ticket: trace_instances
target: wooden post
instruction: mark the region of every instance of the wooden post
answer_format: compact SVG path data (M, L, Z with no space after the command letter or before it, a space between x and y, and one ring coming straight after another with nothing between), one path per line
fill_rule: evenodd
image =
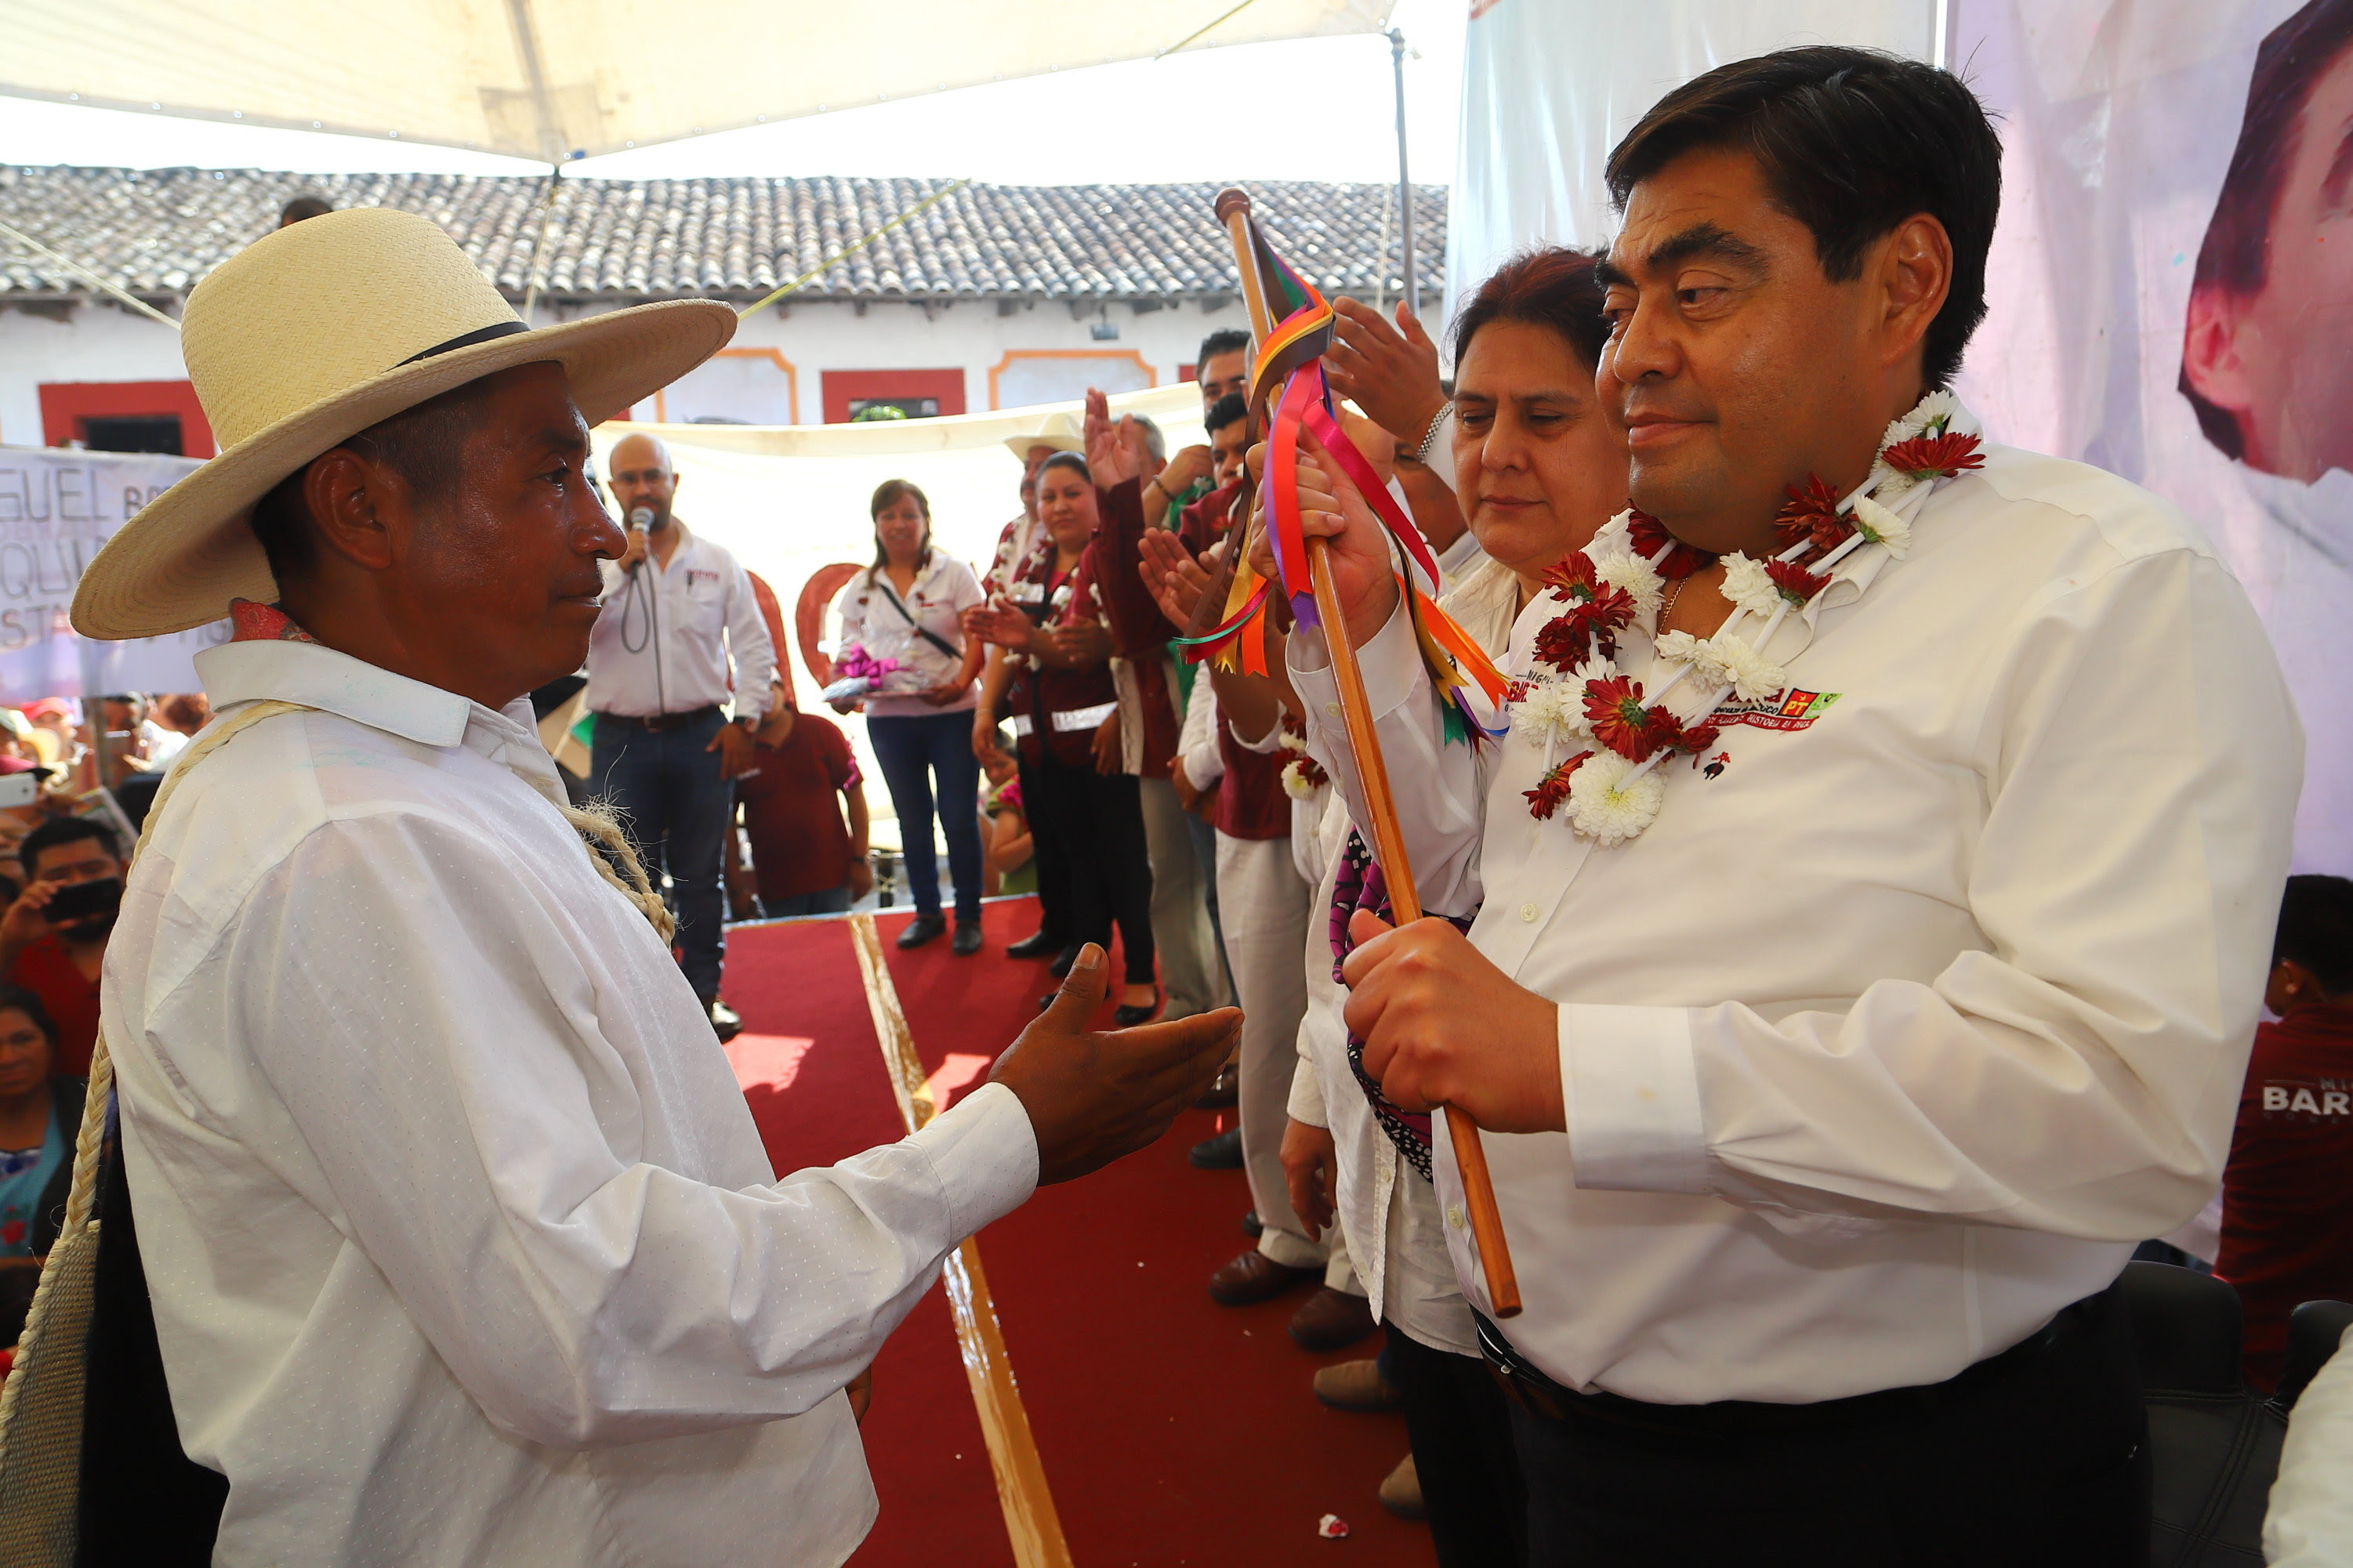
M1313 595L1329 649L1345 729L1367 809L1373 851L1383 870L1392 911L1399 926L1421 918L1421 910L1360 668L1331 574L1326 540L1313 535L1304 541ZM1493 1314L1498 1320L1517 1316L1522 1305L1478 1127L1468 1114L1451 1105L1443 1108ZM1264 343L1272 328L1249 233L1250 198L1245 192L1229 187L1216 197L1216 215L1228 230L1257 342Z

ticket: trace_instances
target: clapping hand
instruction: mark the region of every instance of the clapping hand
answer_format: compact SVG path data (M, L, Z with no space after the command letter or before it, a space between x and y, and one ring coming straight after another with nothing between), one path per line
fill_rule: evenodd
M1091 388L1087 394L1083 428L1086 458L1092 480L1099 489L1108 491L1124 481L1141 477L1148 454L1142 431L1132 416L1123 416L1115 424L1110 417L1106 394Z
M1394 327L1376 310L1345 295L1333 300L1335 338L1323 361L1330 385L1409 448L1419 444L1446 399L1439 374L1437 348L1402 301L1398 305Z
M961 618L966 634L1017 653L1029 652L1035 629L1026 614L999 596L965 610Z
M1148 591L1168 623L1179 628L1188 627L1200 600L1213 585L1215 570L1228 546L1222 542L1198 559L1190 553L1174 532L1158 530L1147 531L1140 541L1140 574Z

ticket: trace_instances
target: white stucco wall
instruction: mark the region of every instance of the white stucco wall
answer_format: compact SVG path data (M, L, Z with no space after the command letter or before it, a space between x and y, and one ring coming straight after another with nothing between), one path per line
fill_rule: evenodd
M1211 313L1189 302L1141 314L1119 302L1075 320L1068 304L1053 300L1000 314L997 302L983 300L933 309L900 303L871 303L862 314L849 302L791 301L744 321L728 354L667 390L659 416L674 421L716 414L759 424L823 422L822 374L827 370L960 369L967 413L1074 398L1092 384L1113 392L1175 383L1209 331L1249 324L1239 300ZM0 310L0 444L39 445L44 438L37 389L44 383L175 380L185 378L175 333L160 324L108 305L76 305L63 322L14 309ZM595 311L541 306L535 325ZM1089 325L1102 320L1118 326L1116 341L1094 340ZM641 419L658 416L650 404L635 411ZM1434 332L1439 324L1433 309L1424 319Z

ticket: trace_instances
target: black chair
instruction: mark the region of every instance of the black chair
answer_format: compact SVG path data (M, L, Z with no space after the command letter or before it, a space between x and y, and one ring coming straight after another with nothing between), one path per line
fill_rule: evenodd
M2279 1391L2267 1398L2246 1386L2241 1373L2242 1308L2235 1290L2228 1283L2187 1268L2138 1260L2127 1265L2116 1286L2133 1327L2147 1414L2152 1470L2152 1568L2263 1568L2262 1529L2290 1414L2299 1394L2333 1352L2353 1316L2353 1306L2337 1302L2306 1302L2291 1319L2289 1350Z

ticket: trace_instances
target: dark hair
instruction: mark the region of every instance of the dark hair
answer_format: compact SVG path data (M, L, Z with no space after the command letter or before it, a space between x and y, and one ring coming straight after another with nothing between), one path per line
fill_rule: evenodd
M2259 291L2267 279L2271 227L2287 173L2298 148L2302 117L2317 81L2353 42L2353 0L2315 0L2267 35L2258 50L2238 140L2200 250L2193 279L2193 291L2217 289L2242 299ZM2234 416L2206 399L2191 385L2186 363L2178 383L2211 443L2232 458L2244 458L2244 438Z
M1083 456L1074 451L1061 450L1055 453L1039 465L1038 475L1041 486L1045 471L1057 467L1070 468L1077 472L1082 479L1092 484L1091 471Z
M2291 960L2311 972L2321 986L2333 995L2353 990L2353 880L2335 876L2309 874L2290 877L2285 883L2274 952L2274 963Z
M1238 393L1228 393L1220 397L1209 409L1204 419L1205 432L1211 433L1249 416L1249 405L1244 395Z
M466 454L478 424L479 405L489 394L489 376L464 384L410 408L336 444L355 451L398 475L421 502L439 502L456 491L463 476ZM303 490L309 462L291 472L256 504L248 521L281 588L290 576L300 576L316 562L317 542Z
M23 1013L46 1038L54 1057L58 1042L58 1031L53 1018L39 996L29 989L12 984L0 984L0 1012L14 1010Z
M870 521L878 520L881 511L903 498L912 497L925 519L925 531L917 563L918 572L927 567L931 557L931 515L927 497L921 488L911 481L892 478L884 481L874 490L870 501ZM868 574L871 584L873 573L888 566L888 554L877 533L875 560Z
M326 200L315 195L304 194L291 198L281 207L278 226L281 227L297 222L329 214L335 210Z
M111 857L119 860L121 853L117 836L109 826L94 818L67 816L50 818L33 828L20 842L17 852L19 863L28 878L37 879L36 868L39 856L48 848L86 840L95 841Z
M1596 277L1597 257L1579 249L1546 246L1514 256L1479 286L1457 314L1451 331L1458 366L1476 331L1495 321L1515 321L1549 328L1565 339L1589 370L1597 364L1609 331L1602 314L1604 292Z
M1249 353L1253 345L1250 332L1240 329L1228 328L1212 331L1202 340L1198 352L1196 365L1196 378L1211 358L1237 352Z
M1942 223L1953 248L1953 269L1948 296L1923 338L1923 376L1929 388L1943 386L1959 368L1966 345L1985 313L1986 261L2000 202L2000 144L1983 107L1967 85L1950 72L1880 51L1815 45L1786 49L1719 67L1671 91L1612 149L1604 171L1614 202L1621 211L1634 186L1687 152L1702 148L1736 147L1753 156L1776 203L1810 230L1822 272L1834 282L1856 279L1864 249L1914 215L1926 212Z

